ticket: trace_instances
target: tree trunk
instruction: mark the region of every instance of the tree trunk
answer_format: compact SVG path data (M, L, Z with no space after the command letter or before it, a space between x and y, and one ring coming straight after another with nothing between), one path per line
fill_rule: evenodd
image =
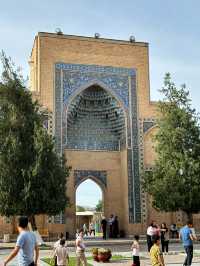
M36 221L35 222L35 217L36 216L32 215L30 216L29 217L29 221L31 224L32 230L35 231L37 230Z
M189 212L185 212L186 214L187 223L188 221L191 222L193 225L193 213Z

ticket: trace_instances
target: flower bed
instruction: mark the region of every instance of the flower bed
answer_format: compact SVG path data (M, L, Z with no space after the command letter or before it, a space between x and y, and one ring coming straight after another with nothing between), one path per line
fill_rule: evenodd
M98 262L108 262L112 256L111 250L110 249L100 248L93 248L92 251L93 259Z

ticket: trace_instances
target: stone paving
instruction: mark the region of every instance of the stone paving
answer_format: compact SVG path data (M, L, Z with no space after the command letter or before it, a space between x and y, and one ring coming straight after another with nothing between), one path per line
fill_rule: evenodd
M120 243L118 240L113 241L107 241L106 244L105 246L111 248L113 255L121 255L128 258L118 261L113 260L109 263L100 263L89 261L92 265L97 266L102 266L100 265L109 266L131 266L132 264L130 246L130 240L124 241ZM165 263L166 266L182 266L184 259L185 255L183 251L183 248L180 242L170 243L170 255L164 255ZM0 266L3 261L5 257L7 257L11 250L15 245L15 243L10 243L6 244L4 243L0 243ZM150 262L149 255L146 251L146 243L141 244L141 266L151 266ZM193 261L193 266L200 266L200 245L197 241L194 246L194 253L195 255ZM86 253L87 256L91 256L91 246L101 246L105 244L101 241L95 242L91 245L92 240L87 248ZM46 250L40 250L40 258L48 257L52 257L52 252L51 248ZM74 240L69 243L69 256L75 256ZM16 259L8 264L8 266L17 266L17 261ZM39 266L46 266L48 265L40 260ZM51 243L47 243L50 245Z
M111 260L111 262L107 263L98 263L93 261L89 261L92 265L97 266L102 266L100 265L109 266L130 266L132 265L131 254L130 252L118 252L113 254L123 255L124 257L128 257L127 259L117 260ZM182 266L183 264L185 254L177 254L173 253L169 255L164 255L165 262L166 266ZM148 266L152 265L150 263L149 256L147 252L142 252L141 255L141 266ZM52 250L41 250L40 253L40 258L49 257L53 256L52 255ZM10 250L1 250L0 255L0 266L3 261L5 257L9 254ZM200 255L196 256L198 257L195 256L193 260L193 266L200 266ZM17 266L17 261L16 259L14 260L7 265L9 266ZM47 266L47 264L40 260L39 266ZM75 256L75 252L70 252L70 256ZM91 253L87 252L86 255L91 257Z

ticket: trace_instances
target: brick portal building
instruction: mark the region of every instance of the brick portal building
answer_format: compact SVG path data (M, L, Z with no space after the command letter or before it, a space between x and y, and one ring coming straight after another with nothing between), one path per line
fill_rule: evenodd
M120 228L130 235L136 232L144 232L148 223L153 219L160 223L164 221L169 225L173 223L182 224L182 213L161 213L152 208L150 199L143 190L141 186L141 174L143 170L148 170L152 167L155 156L153 147L152 138L156 131L156 103L150 101L149 64L148 43L143 42L115 40L100 38L85 37L65 35L60 32L58 34L52 33L39 33L35 38L30 60L30 88L34 97L48 110L48 126L49 133L55 135L57 151L65 154L68 163L72 168L71 174L68 180L67 191L72 206L66 209L66 212L54 217L39 216L37 225L40 230L47 230L51 233L68 232L73 236L76 230L75 199L76 188L87 179L91 179L99 185L103 193L104 213L107 218L112 212L119 217ZM12 225L7 225L7 231L11 230Z

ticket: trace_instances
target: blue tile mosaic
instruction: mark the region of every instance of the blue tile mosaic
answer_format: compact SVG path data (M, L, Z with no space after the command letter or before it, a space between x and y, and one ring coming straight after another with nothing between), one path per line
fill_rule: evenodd
M66 136L67 129L66 122L66 115L67 109L70 105L73 97L89 87L96 84L110 93L120 102L126 112L128 125L127 129L128 141L127 139L128 157L128 182L129 186L128 190L129 192L128 196L129 200L129 222L134 223L141 222L141 210L140 187L139 164L138 124L137 104L136 81L136 73L134 69L121 68L106 66L85 65L57 63L55 66L55 130L56 146L58 151L62 152L64 146L67 141ZM111 145L110 149L116 145L110 140L105 146L107 150L109 145ZM89 141L86 146L82 142L83 148L90 149ZM95 140L91 138L91 149L94 144Z
M104 189L107 185L107 171L97 170L74 170L74 186L77 187L78 187L80 183L81 183L85 180L89 178L96 180L99 184L101 184Z

